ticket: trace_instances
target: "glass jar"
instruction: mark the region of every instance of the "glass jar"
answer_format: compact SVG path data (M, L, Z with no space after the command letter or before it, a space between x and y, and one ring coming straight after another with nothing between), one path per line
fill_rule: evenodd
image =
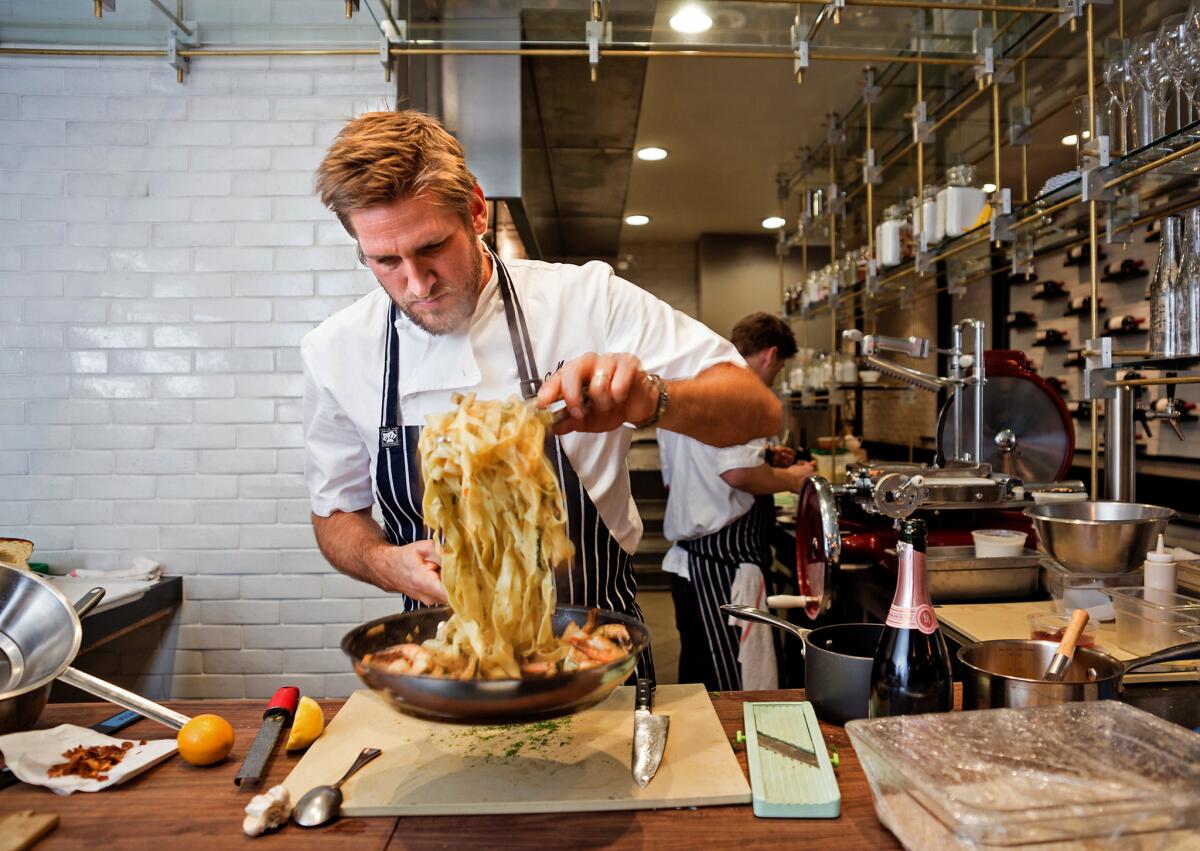
M975 223L986 204L986 196L982 189L973 185L976 177L974 166L966 163L951 167L947 172L947 185L939 196L944 198L945 237L950 238L960 236L973 228Z
M921 231L924 235L925 244L927 248L931 248L940 242L944 234L938 235L938 187L930 185L924 188L922 195L922 227Z
M905 220L905 207L899 203L886 208L884 220L880 226L878 248L878 253L880 265L885 268L897 266L902 262L905 237L905 232L908 228Z

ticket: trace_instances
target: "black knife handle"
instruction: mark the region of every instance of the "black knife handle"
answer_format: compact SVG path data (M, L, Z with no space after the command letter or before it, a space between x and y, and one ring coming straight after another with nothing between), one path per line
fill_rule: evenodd
M635 702L635 710L650 710L652 699L652 687L649 679L639 678L636 683Z

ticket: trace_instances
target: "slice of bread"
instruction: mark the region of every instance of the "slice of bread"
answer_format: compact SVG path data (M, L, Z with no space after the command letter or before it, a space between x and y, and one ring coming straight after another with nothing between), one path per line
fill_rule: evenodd
M0 564L4 564L25 570L29 570L28 561L34 550L34 544L28 540L12 538L0 538Z

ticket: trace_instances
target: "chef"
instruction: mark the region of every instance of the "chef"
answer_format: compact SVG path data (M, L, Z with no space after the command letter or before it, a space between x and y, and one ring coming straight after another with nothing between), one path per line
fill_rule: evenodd
M729 625L719 606L732 602L735 581L758 591L763 587L763 572L773 561L767 532L774 521L773 493L799 490L815 470L810 462L795 463L792 450L771 446L769 463L767 441L756 440L743 445L717 448L662 427L657 431L662 473L669 492L664 521L664 536L673 543L664 560L663 569L671 574L677 626L681 640L679 682L702 682L711 690L742 690L744 662L774 671L774 656L768 639L765 652L756 660L739 659L743 627ZM787 323L772 314L756 313L742 319L732 328L732 342L765 388L771 386L786 361L797 351L794 335Z
M423 519L418 434L427 414L448 410L453 392L475 392L484 398L534 397L542 408L563 399L570 414L547 443L547 455L563 489L576 559L558 589L563 602L615 610L641 619L631 563L643 529L631 497L626 458L633 426L661 425L706 443L728 447L777 431L781 417L780 403L748 369L730 343L595 262L580 266L500 259L481 240L488 226L485 196L466 164L460 144L434 118L411 111L364 113L341 129L316 173L319 196L357 242L360 260L373 272L381 287L324 321L303 339L305 471L317 541L324 556L340 571L403 596L404 610L446 602L436 550ZM641 676L652 674L648 653L639 663ZM383 528L371 515L377 503Z

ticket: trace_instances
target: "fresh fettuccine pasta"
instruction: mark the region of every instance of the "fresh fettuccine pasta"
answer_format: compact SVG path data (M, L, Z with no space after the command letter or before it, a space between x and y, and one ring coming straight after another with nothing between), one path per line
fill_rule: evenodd
M620 624L595 625L595 612L583 627L573 623L559 636L554 635L555 587L552 567L569 562L575 552L567 533L567 518L561 489L544 451L545 427L539 415L519 400L488 401L455 394L453 411L428 417L419 442L425 488L423 506L425 520L442 549L441 576L454 614L439 627L437 636L418 645L411 639L363 659L397 673L451 677L497 679L547 675L603 664L628 655L631 643L628 631Z

